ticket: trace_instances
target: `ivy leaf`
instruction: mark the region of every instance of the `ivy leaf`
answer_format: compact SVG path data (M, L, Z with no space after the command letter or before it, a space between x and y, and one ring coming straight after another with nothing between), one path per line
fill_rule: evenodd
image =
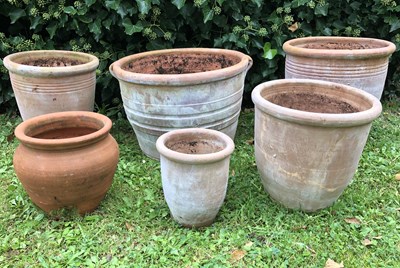
M85 0L86 7L87 5L88 7L92 5L97 1L95 0Z
M101 32L101 21L100 19L96 19L96 20L88 25L89 31L95 34L95 37L96 41L99 41L99 39Z
M310 1L308 0L294 0L296 1L292 1L291 6L291 7L296 8L304 5Z
M75 15L77 13L76 9L72 6L68 6L64 8L64 13L72 15Z
M141 32L143 29L143 27L140 22L135 25L134 26L129 18L125 18L122 23L122 24L125 28L125 33L129 35L132 35L134 33Z
M204 17L203 22L205 23L212 20L214 15L214 10L212 9L207 8L203 9L203 15Z
M139 10L141 14L148 14L148 13L151 8L151 1L149 0L136 0L136 2L138 6Z
M12 10L14 11L9 12L9 16L11 20L11 24L13 24L20 18L26 15L25 11L22 9L16 8L18 9Z
M30 29L34 30L35 29L36 29L40 22L41 22L42 18L38 16L36 17L31 18L31 24Z
M256 4L259 9L264 1L262 0L252 0L252 2Z
M275 57L277 53L277 49L273 49L271 48L271 44L270 42L266 42L264 45L263 50L264 51L263 58L265 58L271 60Z
M113 10L117 10L120 5L120 1L112 0L110 1L105 1L106 7Z
M50 38L51 40L54 36L57 29L57 23L54 21L50 23L49 26L46 27L46 29L50 36Z
M315 10L314 14L317 15L327 16L329 7L329 5L330 4L326 3L323 5L318 4L315 6Z
M390 26L390 31L388 32L392 32L395 31L400 28L400 20L398 19L397 19L392 22L390 24L391 28Z
M179 11L185 4L186 0L172 0L172 4L174 4L178 9Z

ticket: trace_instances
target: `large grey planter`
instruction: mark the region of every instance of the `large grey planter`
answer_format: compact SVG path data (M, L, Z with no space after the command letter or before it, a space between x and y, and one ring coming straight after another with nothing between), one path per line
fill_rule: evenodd
M296 79L287 79L267 82L259 85L252 91L252 99L255 104L255 154L257 166L265 189L273 199L289 208L314 211L327 207L337 200L352 179L358 165L359 160L367 139L372 122L381 113L382 107L377 98L361 90L340 84L316 80ZM301 110L297 108L303 100L307 110Z
M172 49L146 52L125 57L113 63L110 67L110 71L119 81L124 107L128 118L134 130L142 150L148 156L158 159L159 155L155 146L156 139L164 133L176 129L197 127L219 130L234 139L241 107L245 76L252 63L251 57L236 51L220 49L198 48L187 48L185 49Z

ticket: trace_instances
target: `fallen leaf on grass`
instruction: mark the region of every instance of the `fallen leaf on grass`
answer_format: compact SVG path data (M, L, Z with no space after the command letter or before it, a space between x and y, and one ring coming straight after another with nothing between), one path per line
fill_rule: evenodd
M375 236L377 237L372 237L373 239L378 240L382 239L382 236Z
M306 230L307 228L308 227L304 225L302 226L296 226L292 228L293 231L302 230Z
M399 181L400 181L400 173L399 173L395 175L395 179Z
M231 261L234 262L238 261L243 258L246 254L247 252L243 250L234 250L231 254Z
M16 134L12 133L11 134L7 136L7 142L11 143L15 137L15 135Z
M125 225L128 230L131 231L134 229L132 225L127 222L126 221Z
M254 139L252 138L246 141L246 143L250 145L254 145Z
M364 246L368 246L372 245L372 242L368 239L364 239L362 242L362 243Z
M356 218L347 218L346 217L345 222L352 224L361 224L361 221Z
M344 268L344 266L343 262L338 263L333 260L329 258L328 259L325 264L324 268Z

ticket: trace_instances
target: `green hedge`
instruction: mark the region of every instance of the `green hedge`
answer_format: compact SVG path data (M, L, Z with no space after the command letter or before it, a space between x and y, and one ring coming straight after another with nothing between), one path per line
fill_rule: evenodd
M116 111L121 108L118 84L108 71L108 67L113 61L130 54L156 49L186 47L220 47L239 50L250 55L254 60L254 64L248 75L244 96L246 105L250 104L250 90L260 82L283 77L284 59L282 45L287 39L313 35L365 36L390 40L400 47L400 7L395 0L337 1L315 0L272 1L252 0L196 0L192 1L180 0L165 1L161 0L110 0L102 1L88 0L74 1L60 0L56 1L44 0L2 0L0 4L0 51L1 58L13 52L37 49L60 49L89 52L99 57L100 63L98 70L96 101L99 109L109 112ZM15 103L7 71L0 60L1 79L0 84L0 112L16 110ZM399 53L395 53L391 60L385 97L400 95Z

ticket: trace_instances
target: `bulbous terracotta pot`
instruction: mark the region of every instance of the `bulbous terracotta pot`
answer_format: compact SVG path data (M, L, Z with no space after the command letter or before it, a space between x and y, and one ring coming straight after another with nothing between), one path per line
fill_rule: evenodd
M12 86L20 113L23 120L36 116L49 113L65 111L93 111L94 105L96 77L96 69L99 64L98 58L89 54L78 52L55 50L42 50L40 51L29 51L12 54L4 58L4 65L8 69Z
M165 198L174 219L179 223L186 227L201 227L211 225L223 203L226 193L229 174L229 166L230 156L234 149L234 143L230 137L218 131L208 129L194 128L175 130L164 134L158 138L156 145L161 157L160 159L163 190Z
M255 105L255 152L256 162L264 188L272 198L287 207L307 211L315 211L329 206L337 200L351 180L355 172L369 133L372 121L380 115L382 108L377 98L361 90L340 84L324 81L304 79L285 79L272 81L260 84L252 91L252 99Z
M353 37L306 37L290 40L284 43L283 48L286 54L285 73L285 78L301 78L323 80L339 83L355 87L363 90L371 94L380 99L383 91L388 68L389 57L396 49L395 45L388 41L377 39Z
M160 158L155 146L156 139L164 133L176 129L197 127L219 130L234 139L241 106L245 75L252 64L251 58L246 55L236 51L220 49L198 48L184 48L153 51L127 56L113 63L110 67L110 71L119 81L125 111L138 139L140 147L145 154L156 159Z
M119 151L117 143L109 133L112 123L110 119L103 115L91 112L75 111L42 115L25 121L16 127L15 134L20 143L15 152L13 162L16 174L32 201L39 207L47 212L63 208L76 208L81 215L93 211L104 197L111 185L118 161Z

